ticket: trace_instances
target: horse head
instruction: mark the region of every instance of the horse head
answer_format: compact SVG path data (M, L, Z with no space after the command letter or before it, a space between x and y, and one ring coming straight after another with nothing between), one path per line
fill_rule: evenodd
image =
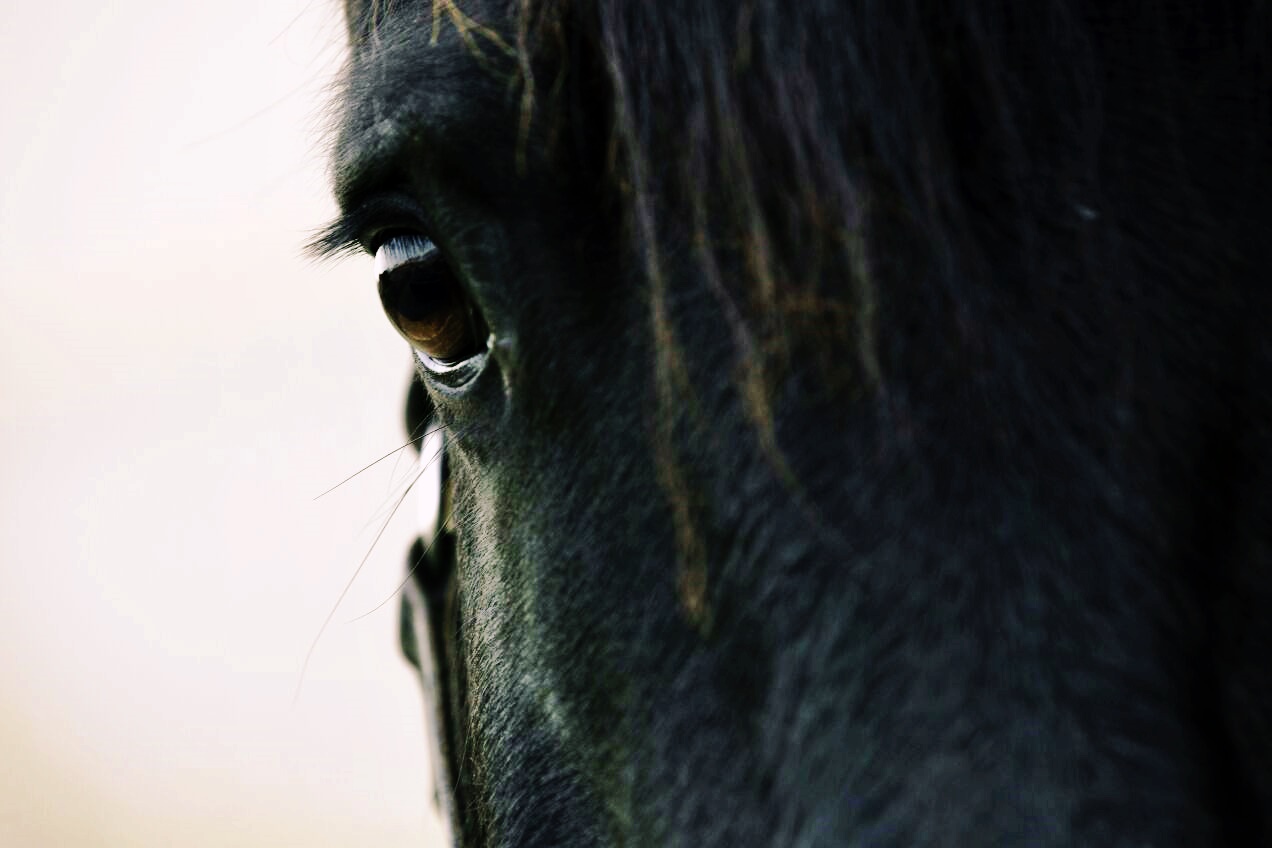
M557 0L348 0L350 58L338 100L332 176L342 215L317 241L322 252L366 251L389 319L411 345L418 370L409 425L439 460L440 519L417 549L403 643L422 670L439 731L442 797L462 845L1204 845L1272 840L1272 663L1269 474L1270 71L1267 3L1176 4L1167 9L1049 0L1027 9L998 3Z

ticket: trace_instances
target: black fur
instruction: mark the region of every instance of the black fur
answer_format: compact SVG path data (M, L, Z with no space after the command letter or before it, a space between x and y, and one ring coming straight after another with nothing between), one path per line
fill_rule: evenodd
M835 845L1272 845L1272 103L1272 9L1267 2L1005 2L613 0L401 0L349 5L353 53L341 99L333 181L347 215L320 240L326 251L369 240L372 229L422 229L440 246L499 341L482 373L459 391L422 377L433 413L447 428L457 573L440 582L435 553L422 583L439 670L457 827L464 845Z

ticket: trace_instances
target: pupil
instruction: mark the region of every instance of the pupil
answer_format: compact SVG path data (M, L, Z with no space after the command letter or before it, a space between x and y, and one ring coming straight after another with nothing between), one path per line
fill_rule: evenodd
M443 364L454 364L480 352L483 338L479 322L443 261L435 255L426 259L406 263L385 271L380 275L379 292L386 313L402 335L423 353Z

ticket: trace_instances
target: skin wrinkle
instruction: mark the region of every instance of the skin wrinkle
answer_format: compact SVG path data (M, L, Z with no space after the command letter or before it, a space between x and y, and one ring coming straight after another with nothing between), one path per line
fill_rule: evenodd
M333 169L342 206L403 196L504 348L464 387L422 379L436 420L464 437L448 442L454 537L446 683L457 828L463 845L1253 845L1272 840L1272 616L1268 343L1272 163L1266 3L1256 0L1134 8L1074 0L1047 0L1027 11L984 0L942 5L903 0L720 3L700 0L352 0L349 9L352 55ZM379 220L352 209L319 240L328 253L358 243Z

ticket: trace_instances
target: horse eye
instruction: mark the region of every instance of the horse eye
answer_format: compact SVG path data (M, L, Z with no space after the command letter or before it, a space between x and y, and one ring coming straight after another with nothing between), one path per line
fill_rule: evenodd
M445 368L456 365L484 351L487 333L480 317L434 244L422 235L394 235L379 246L374 257L381 301L387 315L398 330L431 364Z

